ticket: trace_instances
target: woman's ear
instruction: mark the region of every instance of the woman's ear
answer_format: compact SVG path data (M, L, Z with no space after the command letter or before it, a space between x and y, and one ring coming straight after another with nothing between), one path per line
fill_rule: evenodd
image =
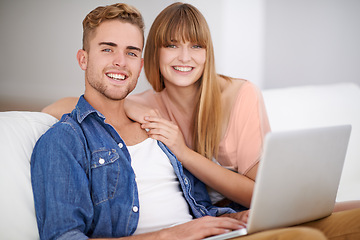
M78 63L79 65L82 70L86 70L87 68L88 54L85 50L81 49L79 51L78 49L77 56Z

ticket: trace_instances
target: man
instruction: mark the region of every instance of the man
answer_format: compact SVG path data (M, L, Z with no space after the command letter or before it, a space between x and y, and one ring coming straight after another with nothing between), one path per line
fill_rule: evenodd
M146 131L142 130L139 124L128 119L123 108L123 99L135 88L143 63L141 56L144 42L143 32L144 24L141 16L136 9L124 4L116 4L111 6L97 8L87 15L83 23L84 30L83 47L77 54L78 63L85 72L85 92L72 113L64 116L61 121L40 138L34 150L32 158L32 180L39 231L42 239L46 239L59 237L63 239L86 239L90 237L121 237L151 231L156 231L145 236L159 238L159 234L178 233L184 236L184 229L191 229L189 223L165 230L157 231L163 228L190 221L193 217L214 216L233 212L232 210L213 207L210 203L203 184L182 168L175 158L163 144L148 139ZM190 223L194 231L190 235L201 237L239 228L242 223L232 218L212 218L208 217ZM133 149L130 155L127 146L135 146L149 142L148 152ZM136 157L140 153L144 153L145 157ZM202 227L203 223L212 225L209 227ZM147 182L159 184L147 186ZM207 230L208 234L198 232Z
M83 48L77 52L78 63L85 72L85 92L72 112L67 114L41 137L35 146L31 161L31 171L37 221L41 239L77 239L122 237L148 239L199 239L241 228L244 223L236 219L246 219L246 214L238 214L227 208L218 208L211 205L204 185L183 168L166 146L149 138L140 125L127 118L124 109L124 98L134 89L143 64L141 56L144 42L143 21L139 11L125 4L115 4L110 6L97 8L88 14L83 22L84 33L83 38ZM296 234L298 239L323 239L321 232L307 228L294 228L271 231L265 236L290 237ZM215 217L220 215L229 217Z

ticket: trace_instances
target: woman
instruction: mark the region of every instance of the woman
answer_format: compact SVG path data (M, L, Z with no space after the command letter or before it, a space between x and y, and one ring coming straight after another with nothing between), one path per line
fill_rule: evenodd
M144 67L147 78L155 91L149 90L141 94L129 96L126 105L129 117L142 123L142 127L148 129L149 136L165 143L174 153L186 168L211 188L210 194L214 203L219 206L229 206L237 210L249 208L264 137L270 128L262 96L259 90L251 82L240 79L235 79L216 74L213 47L209 29L204 17L196 8L189 4L174 3L163 10L154 21L148 36L144 56ZM42 110L59 118L59 113L69 112L76 105L76 98L66 98Z
M270 129L263 101L261 94L255 86L248 81L231 78L216 74L215 67L214 52L209 28L203 15L192 5L179 3L174 3L163 10L156 18L149 32L144 55L144 68L146 76L156 93L150 90L128 99L159 110L160 116L173 122L154 117L148 118L146 122L138 116L143 116L142 111L130 112L135 108L127 106L130 117L144 123L142 127L150 129L149 134L152 138L163 141L175 154L186 168L209 186L228 198L246 207L250 206L251 198L264 136ZM214 158L223 166L235 170L235 172L230 171L208 160ZM215 202L222 200L218 205L227 205L228 201L213 197ZM183 144L181 133L177 133L177 125L184 136L187 145Z

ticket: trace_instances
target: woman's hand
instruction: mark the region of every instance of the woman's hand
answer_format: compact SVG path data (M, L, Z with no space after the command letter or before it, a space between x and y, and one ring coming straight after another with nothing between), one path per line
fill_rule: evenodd
M146 123L145 119L144 121L145 116L148 116L161 117L160 113L157 109L151 108L145 105L139 103L128 98L126 98L124 103L124 107L126 115L132 120L141 124Z
M182 156L186 150L190 150L186 145L184 138L177 124L167 120L160 117L147 116L145 119L146 122L141 125L142 128L147 130L149 137L154 138L152 139L158 140L164 143L175 155L181 161Z

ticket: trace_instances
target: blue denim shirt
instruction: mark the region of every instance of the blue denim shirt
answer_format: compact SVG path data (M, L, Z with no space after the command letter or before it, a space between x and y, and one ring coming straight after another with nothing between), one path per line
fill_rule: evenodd
M140 210L137 187L129 153L124 142L112 126L106 123L103 115L97 111L81 96L75 109L69 114L64 115L61 120L46 132L36 143L31 160L31 176L34 195L37 222L41 239L83 239L99 237L119 237L132 235L136 231ZM168 157L178 178L183 194L189 205L193 217L198 218L206 215L217 216L235 211L228 208L217 208L211 204L205 185L186 170L164 144L157 142ZM159 209L159 211L166 211L166 209Z

